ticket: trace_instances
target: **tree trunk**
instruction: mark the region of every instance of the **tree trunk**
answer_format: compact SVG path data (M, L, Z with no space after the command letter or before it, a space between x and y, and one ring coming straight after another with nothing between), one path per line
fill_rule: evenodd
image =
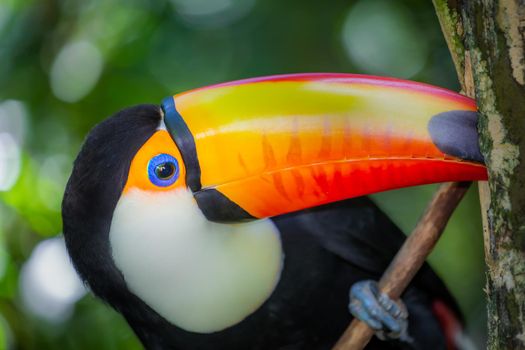
M480 198L482 204L487 272L488 326L488 349L525 349L525 39L525 0L433 0L445 37L453 58L464 92L477 100L480 116L479 125L481 150L489 170L489 183L480 183Z

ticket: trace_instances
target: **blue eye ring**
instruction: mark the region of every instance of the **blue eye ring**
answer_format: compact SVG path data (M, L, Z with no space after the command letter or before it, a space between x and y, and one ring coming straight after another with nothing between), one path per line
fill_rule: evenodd
M179 176L179 166L178 162L176 158L168 154L159 154L152 158L148 163L148 175L151 182L155 185L161 187L166 187L171 185L176 182Z

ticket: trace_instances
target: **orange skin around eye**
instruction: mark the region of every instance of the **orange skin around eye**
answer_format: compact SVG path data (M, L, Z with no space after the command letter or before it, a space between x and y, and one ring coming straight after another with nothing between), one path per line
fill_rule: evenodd
M163 130L159 130L154 133L139 150L133 159L131 163L126 184L123 191L125 193L132 189L138 189L148 191L169 191L178 188L186 188L185 180L186 170L180 153L174 142L169 135L167 131ZM169 154L178 160L179 172L178 179L172 185L164 187L158 186L151 182L148 175L148 164L151 159L160 154Z

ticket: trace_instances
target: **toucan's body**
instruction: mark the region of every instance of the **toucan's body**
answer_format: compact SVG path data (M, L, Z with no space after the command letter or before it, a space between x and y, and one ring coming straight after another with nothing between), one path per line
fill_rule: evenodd
M132 310L126 305L122 311L148 349L330 349L352 319L347 309L349 288L356 282L368 279L378 279L403 241L404 236L394 224L368 199L362 197L322 207L272 218L281 233L285 262L279 283L269 299L254 313L238 324L219 332L204 334L185 331L153 315L151 311L145 308L137 316L137 304L133 304ZM410 345L399 342L385 343L375 338L368 349L444 349L447 341L446 326L441 324L434 310L436 303L447 305L454 316L460 319L457 307L442 282L429 267L425 266L403 298L410 314L410 326L409 333L416 341ZM145 323L136 319L147 318Z
M475 106L471 100L445 90L399 80L347 75L322 75L310 74L248 80L190 91L165 100L161 108L145 105L124 110L93 129L78 157L64 197L63 212L65 241L75 266L92 290L123 314L148 349L330 349L352 317L347 310L349 288L358 280L379 278L405 237L375 205L365 198L348 199L381 190L432 182L485 179L486 173L477 145ZM438 319L451 319L442 315L458 315L455 303L438 277L426 265L404 295L413 343L371 343L378 348L444 348L447 340Z

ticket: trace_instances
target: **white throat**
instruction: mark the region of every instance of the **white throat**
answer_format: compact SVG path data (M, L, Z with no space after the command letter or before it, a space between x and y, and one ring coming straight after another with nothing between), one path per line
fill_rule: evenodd
M191 193L186 190L153 193L139 190L131 190L121 197L114 212L109 236L114 262L123 274L129 289L162 316L175 325L191 332L208 333L218 331L238 323L255 311L268 299L278 282L282 266L283 254L278 230L269 219L239 224L219 224L208 221L198 207Z

